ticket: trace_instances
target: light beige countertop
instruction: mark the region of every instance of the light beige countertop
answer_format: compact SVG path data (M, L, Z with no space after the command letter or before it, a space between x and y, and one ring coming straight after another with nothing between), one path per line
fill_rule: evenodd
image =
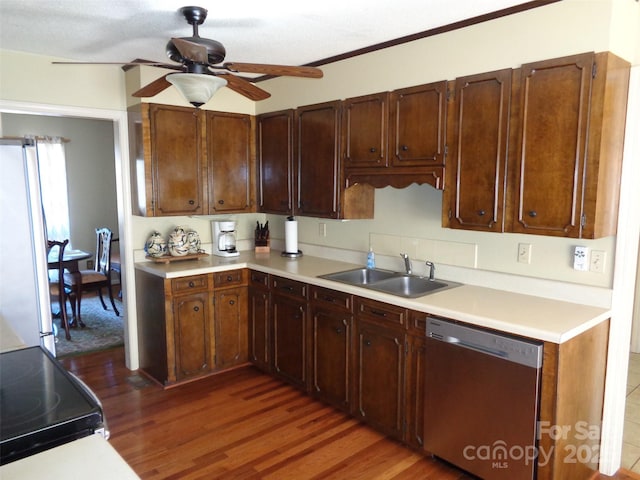
M0 479L5 480L83 479L92 480L134 480L140 478L108 442L99 435L91 435L7 464L0 467Z
M318 276L360 267L361 265L305 255L295 259L286 258L275 252L268 254L257 254L242 251L239 257L228 258L211 256L195 260L178 261L166 264L145 261L136 263L136 269L165 278L170 278L211 273L240 268L247 268L341 291L395 305L509 333L555 343L563 343L609 318L611 314L609 309L527 295L471 285L465 285L437 292L415 299L396 296L320 278Z

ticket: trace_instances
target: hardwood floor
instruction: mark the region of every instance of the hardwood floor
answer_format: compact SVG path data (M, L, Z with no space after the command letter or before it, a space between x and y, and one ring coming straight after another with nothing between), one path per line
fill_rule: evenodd
M444 463L408 449L333 408L311 398L294 388L268 376L251 367L242 368L171 389L164 390L124 366L124 349L120 348L103 352L61 359L62 364L82 378L102 400L111 435L110 442L142 479L154 479L409 479L468 480L474 478ZM613 478L620 480L639 479L634 474L620 473L614 477L595 475L594 480Z

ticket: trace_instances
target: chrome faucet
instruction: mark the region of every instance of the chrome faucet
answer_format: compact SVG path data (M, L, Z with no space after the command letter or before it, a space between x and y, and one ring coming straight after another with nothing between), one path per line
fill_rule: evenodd
M429 280L432 281L434 280L435 267L434 263L430 261L426 261L426 266L429 267Z
M407 275L411 275L412 274L412 270L411 261L407 253L400 253L400 256L404 259L405 269Z

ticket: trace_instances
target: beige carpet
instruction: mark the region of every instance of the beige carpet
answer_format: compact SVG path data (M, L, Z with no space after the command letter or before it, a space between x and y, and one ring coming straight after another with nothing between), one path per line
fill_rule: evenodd
M82 319L86 326L85 328L74 328L70 329L71 341L66 340L64 329L60 328L60 319L53 320L57 328L56 345L56 357L75 355L102 350L124 345L123 305L117 298L116 304L121 316L116 316L107 296L103 293L108 310L104 310L97 295L82 297ZM71 318L71 309L67 303L68 314ZM57 306L53 305L54 311Z

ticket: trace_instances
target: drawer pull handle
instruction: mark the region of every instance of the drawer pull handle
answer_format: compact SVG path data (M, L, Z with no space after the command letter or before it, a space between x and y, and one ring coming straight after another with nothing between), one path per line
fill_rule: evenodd
M226 278L227 281L229 282L233 281L233 277L230 275L229 274Z
M387 316L387 313L385 312L373 309L372 308L371 313L378 316L385 317Z
M188 285L190 287L188 288L193 288L195 287L195 283L192 281L190 281Z
M196 312L199 312L200 308L198 306L194 306L193 310Z
M291 292L293 291L293 287L289 286L282 286L281 289L285 291Z
M327 302L334 303L336 302L336 299L332 297L328 296L324 296L323 299L323 300Z

